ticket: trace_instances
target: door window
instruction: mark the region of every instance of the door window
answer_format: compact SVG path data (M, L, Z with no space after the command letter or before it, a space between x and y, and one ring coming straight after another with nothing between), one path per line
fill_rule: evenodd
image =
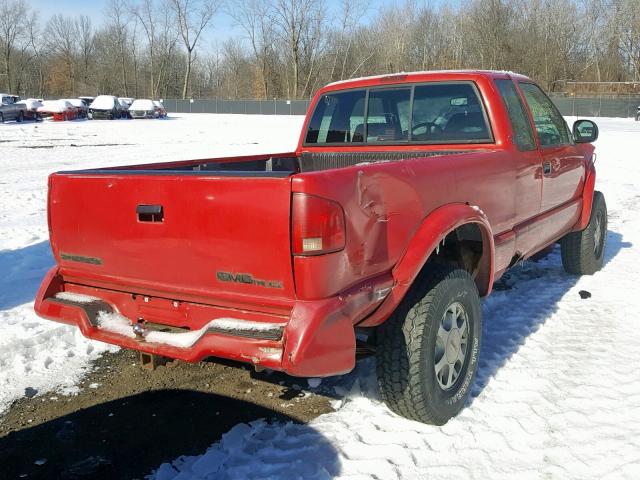
M423 142L434 142L471 143L487 141L491 141L491 137L482 106L478 96L472 85L467 83L421 85L415 87L412 120L412 140Z
M507 110L514 136L513 140L520 151L527 151L536 149L535 141L530 121L520 96L512 80L504 79L497 79L495 82Z
M569 131L565 121L553 103L544 93L540 88L533 84L527 83L519 83L531 112L541 147L566 144L570 144Z

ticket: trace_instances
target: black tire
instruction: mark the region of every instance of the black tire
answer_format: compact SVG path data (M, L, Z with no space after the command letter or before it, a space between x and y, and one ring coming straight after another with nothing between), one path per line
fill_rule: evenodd
M4 116L1 112L0 115L0 124L4 123Z
M409 292L393 314L379 329L376 353L378 382L383 400L392 411L407 418L429 424L443 425L461 410L468 395L476 373L480 349L482 326L481 310L478 292L472 277L464 270L450 266L433 265L417 279ZM455 305L461 306L466 314L466 347L458 346L465 351L464 361L460 365L456 379L445 389L436 373L436 360L440 355L440 360L448 358L453 325L448 330L447 345L444 350L438 333L446 317L446 313Z
M24 121L24 112L22 111L20 111L18 116L16 118L16 122L21 123Z
M604 196L601 192L595 191L593 198L592 210L588 225L584 230L570 233L561 239L561 253L563 266L566 272L579 275L592 275L601 269L603 265L607 234L607 209Z

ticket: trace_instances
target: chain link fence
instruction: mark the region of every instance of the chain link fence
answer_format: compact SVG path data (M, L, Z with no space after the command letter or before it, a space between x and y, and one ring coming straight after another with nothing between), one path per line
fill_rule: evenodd
M274 115L305 115L310 104L310 100L236 100L202 99L185 100L177 99L166 99L162 102L169 113L209 113L232 114L251 114Z
M205 113L238 114L287 115L305 115L310 104L310 100L236 100L202 99L185 100L177 99L164 99L164 105L168 112L175 113ZM564 116L600 117L634 117L640 104L640 96L594 97L567 96L551 94L551 98Z
M640 104L640 96L628 95L630 96L602 96L592 97L550 95L551 98L563 115L568 116L593 117L634 117Z

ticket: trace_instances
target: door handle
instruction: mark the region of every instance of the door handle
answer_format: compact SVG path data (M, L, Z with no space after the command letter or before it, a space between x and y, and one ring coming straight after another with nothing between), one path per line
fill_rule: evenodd
M550 174L552 170L551 167L551 163L549 162L544 162L543 165L543 173L545 176Z
M163 205L137 205L136 210L138 221L143 222L163 222Z

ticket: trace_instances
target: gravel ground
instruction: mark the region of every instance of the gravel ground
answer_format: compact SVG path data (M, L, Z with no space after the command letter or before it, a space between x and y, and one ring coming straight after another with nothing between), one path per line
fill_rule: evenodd
M81 381L79 393L69 396L58 394L35 395L35 390L16 402L0 420L0 463L4 478L53 479L98 478L141 478L161 463L183 454L197 454L238 423L248 423L261 418L277 421L307 422L321 414L332 411L329 397L321 393L324 387L309 389L306 380L293 378L273 372L257 373L248 367L230 363L204 362L197 364L173 362L152 371L141 367L137 352L122 350L116 353L105 353L95 364L95 369Z

